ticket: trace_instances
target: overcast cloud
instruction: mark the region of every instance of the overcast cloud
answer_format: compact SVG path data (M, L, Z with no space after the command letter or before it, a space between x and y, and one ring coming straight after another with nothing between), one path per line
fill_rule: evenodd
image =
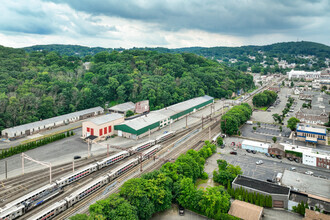
M90 46L115 47L153 47L157 46L173 48L178 47L201 46L222 46L263 45L277 42L302 40L313 41L330 45L330 0L324 0L198 0L92 0L26 0L22 1L16 0L4 1L0 10L0 44L5 46L20 47L38 44L76 44Z

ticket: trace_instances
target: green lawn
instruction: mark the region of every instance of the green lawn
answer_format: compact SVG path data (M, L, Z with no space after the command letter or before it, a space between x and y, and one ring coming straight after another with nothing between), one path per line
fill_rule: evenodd
M256 106L256 109L264 111L266 111L268 107L263 107L257 108Z

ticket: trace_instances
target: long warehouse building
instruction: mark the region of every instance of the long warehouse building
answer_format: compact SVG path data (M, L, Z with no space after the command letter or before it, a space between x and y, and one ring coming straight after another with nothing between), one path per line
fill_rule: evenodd
M22 125L5 129L2 132L2 136L6 138L13 139L29 135L40 132L40 131L53 128L64 125L91 117L102 114L104 113L104 109L101 107L95 107L93 108L87 109L80 111L59 116L51 118Z
M126 137L127 138L138 139L149 134L149 132L153 132L162 128L168 125L174 121L179 119L185 116L214 102L214 98L206 95L204 96L195 98L179 103L170 106L156 111L153 111L148 114L125 122L119 125L115 125L114 129L118 131L118 136Z

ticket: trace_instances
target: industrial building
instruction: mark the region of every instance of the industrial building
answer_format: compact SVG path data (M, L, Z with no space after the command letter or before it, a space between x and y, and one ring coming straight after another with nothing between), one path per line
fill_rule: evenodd
M232 188L234 189L242 187L242 188L247 190L249 192L254 192L269 196L269 195L272 196L272 201L273 207L280 208L288 208L288 203L290 192L290 188L282 186L252 178L246 176L238 175L234 180L232 183Z
M105 138L114 134L115 134L114 126L123 122L124 122L124 116L121 114L115 113L111 113L113 114L109 114L98 117L82 123L82 137L84 138L88 138L97 141Z
M102 114L104 113L104 109L100 107L94 107L96 108L92 108L76 112L63 115L43 120L26 124L10 128L4 129L2 132L2 136L5 138L14 139L25 136L40 132L40 131L57 127L81 120L98 115Z
M125 103L119 104L109 108L109 112L114 113L119 113L125 115L126 115L127 111L131 111L134 112L135 110L135 104L132 102L127 102Z
M248 140L244 140L242 143L242 149L248 149L252 151L253 150L258 151L256 152L267 153L268 151L269 146L270 148L270 144L268 144L260 142Z
M170 106L157 111L153 111L148 114L142 116L125 122L119 125L115 125L115 128L118 132L118 136L122 136L127 138L138 139L149 134L149 133L160 129L163 127L168 125L174 121L179 119L185 116L214 102L214 98L206 95L204 96L195 98L179 103Z
M307 142L315 145L315 144L319 143L320 144L327 145L328 143L327 138L327 133L326 128L312 126L299 123L298 122L296 130L297 134L297 138L298 140Z

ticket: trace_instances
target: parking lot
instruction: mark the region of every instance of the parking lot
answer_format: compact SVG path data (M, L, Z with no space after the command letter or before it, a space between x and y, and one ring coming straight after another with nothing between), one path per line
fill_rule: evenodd
M314 174L314 176L323 176L329 179L330 177L330 172L325 169L309 166L303 164L290 161L286 158L281 159L268 157L261 153L257 153L255 154L249 153L242 149L236 146L237 155L230 154L231 150L232 152L234 147L230 146L233 141L235 144L242 143L243 139L239 138L231 138L225 138L226 147L223 149L218 148L218 153L209 158L205 167L205 170L211 177L214 170L218 169L216 161L219 159L223 159L230 163L234 165L238 165L242 168L243 174L248 176L262 180L272 179L280 172L284 172L284 170L289 170L294 167L296 172L303 173L307 171L312 171ZM255 163L260 160L264 161L260 166Z
M246 124L241 127L241 132L242 136L249 137L253 137L257 138L261 136L260 135L270 136L270 140L273 136L280 137L289 137L291 133L291 130L282 124L282 133L280 130L280 125L264 123L260 123L260 128L259 125L256 123L252 124L254 125L248 125ZM253 129L253 127L256 127L256 130Z

